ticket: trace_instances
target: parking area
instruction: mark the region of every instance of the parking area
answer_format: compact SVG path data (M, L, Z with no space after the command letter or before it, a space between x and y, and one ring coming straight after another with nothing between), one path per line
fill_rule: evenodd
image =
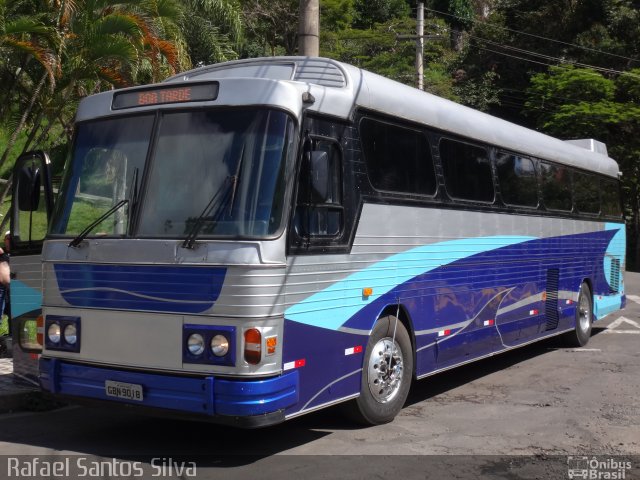
M640 274L627 274L628 308L594 324L593 337L583 349L564 348L553 340L535 344L414 383L407 405L393 423L371 428L359 428L344 420L337 408L317 412L271 428L249 431L192 422L151 418L73 406L45 412L23 412L0 415L0 451L5 455L70 453L98 458L134 459L150 467L153 457L191 459L199 465L198 479L208 471L213 479L218 468L225 467L225 478L244 478L259 471L266 478L306 474L316 479L321 471L325 478L357 478L369 470L381 473L394 464L393 475L406 469L406 475L418 474L419 478L440 478L436 472L452 472L453 465L465 471L458 478L469 478L464 474L484 469L489 478L567 478L567 456L583 458L596 455L640 460ZM634 471L627 471L625 478L633 478L639 464Z

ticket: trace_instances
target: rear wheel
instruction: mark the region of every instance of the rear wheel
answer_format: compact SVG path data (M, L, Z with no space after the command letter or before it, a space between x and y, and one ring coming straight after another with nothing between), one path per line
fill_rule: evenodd
M365 353L361 383L360 396L345 407L348 416L359 423L367 425L374 425L386 423L392 421L402 408L407 398L413 372L413 357L410 338L406 329L402 323L393 316L387 316L378 320L370 336Z
M591 334L593 315L593 303L591 291L587 283L583 282L580 287L575 317L575 329L565 335L564 340L567 345L573 347L580 347L585 346L588 342Z

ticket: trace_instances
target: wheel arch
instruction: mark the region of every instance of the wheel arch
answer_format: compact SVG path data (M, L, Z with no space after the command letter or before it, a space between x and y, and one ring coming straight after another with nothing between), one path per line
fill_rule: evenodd
M382 318L388 315L397 316L408 332L411 342L411 347L413 359L413 366L414 366L412 374L415 379L416 373L416 362L417 358L416 349L416 341L412 319L405 305L401 304L389 304L383 308L378 317L378 319Z

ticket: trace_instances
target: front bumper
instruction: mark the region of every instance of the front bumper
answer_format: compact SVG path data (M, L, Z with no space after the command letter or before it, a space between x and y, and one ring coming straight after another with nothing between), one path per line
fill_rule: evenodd
M255 380L224 379L211 376L205 377L192 377L176 375L136 372L77 364L54 358L40 358L40 381L42 388L59 397L96 400L129 405L171 413L187 413L221 423L252 426L251 418L256 419L255 426L276 423L284 420L284 409L298 403L299 379L297 370L274 378ZM141 385L143 390L143 401L136 401L106 396L105 384L106 380ZM265 424L265 415L269 416L269 421Z

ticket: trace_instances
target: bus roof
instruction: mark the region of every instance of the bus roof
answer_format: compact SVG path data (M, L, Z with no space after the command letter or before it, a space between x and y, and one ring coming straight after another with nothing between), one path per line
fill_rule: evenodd
M430 126L439 130L451 133L523 154L554 161L618 178L619 172L618 164L606 154L606 147L596 141L566 142L411 87L353 66L329 59L312 57L269 57L234 61L202 67L171 77L169 82L240 77L262 77L308 84L306 89L321 101L308 109L348 119L356 106ZM331 94L335 90L350 91L350 96ZM599 148L588 148L595 144L599 144Z
M512 123L344 63L320 57L268 57L227 62L198 68L171 77L161 84L216 81L220 83L219 95L215 102L200 102L205 105L272 105L284 108L298 116L306 109L345 119L351 118L355 109L361 108L418 123L446 132L522 154L553 161L617 178L619 174L618 164L606 154L606 146L595 141L567 142ZM113 115L113 95L127 90L100 93L84 99L79 106L76 120L80 121ZM314 97L313 103L303 103L302 96L306 91ZM157 106L137 107L135 111L154 110ZM162 106L168 108L185 107L180 103ZM151 86L142 86L130 90L146 89Z

